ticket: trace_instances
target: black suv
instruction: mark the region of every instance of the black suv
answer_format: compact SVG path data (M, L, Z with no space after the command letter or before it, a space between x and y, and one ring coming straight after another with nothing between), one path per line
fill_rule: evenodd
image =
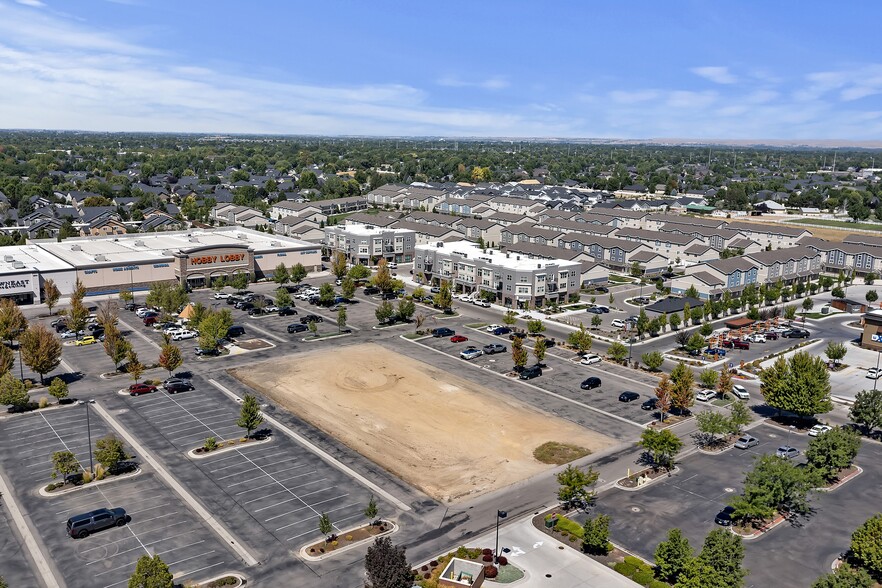
M308 327L304 324L299 324L295 323L287 326L287 332L290 333L304 332L308 330Z
M128 516L123 508L115 508L111 509L103 508L71 517L67 522L67 532L72 537L81 539L87 537L90 533L98 531L114 526L124 526L128 521Z
M535 365L524 368L520 373L519 379L526 380L532 379L538 377L542 375L542 371L540 367Z
M278 312L279 317L280 316L285 316L296 315L297 311L295 309L285 306L287 307L281 307Z
M320 316L312 314L303 316L300 320L300 323L305 325L311 322L322 323L324 319Z
M436 338L446 337L455 335L455 331L449 328L441 327L442 328L437 328L432 331L432 336Z
M583 390L589 390L601 387L601 379L597 377L589 377L581 383L580 388Z
M372 295L379 294L381 290L377 287L371 286L369 286L364 288L364 294L367 295Z
M163 387L167 393L174 393L192 390L195 389L190 380L182 378L173 378L175 377L164 380Z

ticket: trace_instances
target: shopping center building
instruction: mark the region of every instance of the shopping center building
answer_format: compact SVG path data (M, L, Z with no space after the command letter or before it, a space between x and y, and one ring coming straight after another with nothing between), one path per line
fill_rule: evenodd
M125 289L136 291L148 289L153 282L177 283L193 288L205 287L214 279L248 272L252 280L271 277L275 268L282 262L288 268L300 262L309 272L321 269L321 249L315 244L286 237L235 227L212 229L191 229L187 231L75 238L62 241L36 240L25 246L4 248L5 262L0 267L0 297L13 296L21 304L40 302L44 280L52 278L63 295L70 294L77 279L83 283L88 295L109 294Z

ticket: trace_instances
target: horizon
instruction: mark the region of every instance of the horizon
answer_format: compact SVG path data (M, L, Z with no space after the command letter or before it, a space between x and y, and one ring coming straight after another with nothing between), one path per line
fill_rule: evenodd
M356 137L434 137L467 140L601 141L656 144L745 145L882 148L882 63L874 59L873 4L865 0L838 7L834 19L821 12L821 2L802 3L798 11L753 0L733 6L683 0L661 6L645 1L627 6L553 4L542 8L541 18L526 19L538 10L532 3L489 1L475 6L459 0L444 6L401 6L387 1L368 6L338 2L296 6L266 1L241 14L240 5L224 0L209 5L136 0L83 0L74 8L55 0L0 0L0 86L0 128L79 132ZM825 43L813 42L822 31Z

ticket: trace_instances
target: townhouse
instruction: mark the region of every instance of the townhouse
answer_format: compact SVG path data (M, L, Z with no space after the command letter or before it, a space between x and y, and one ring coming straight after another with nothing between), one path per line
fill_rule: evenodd
M521 225L511 225L501 230L501 244L506 245L515 244L519 242L525 242L556 246L558 238L566 233L556 230L544 229L529 225L525 224Z
M566 232L579 232L589 234L604 236L613 236L617 229L610 225L591 222L580 221L554 217L547 217L534 225L538 228L541 228Z
M280 219L272 226L275 233L287 236L304 241L318 243L322 242L325 234L321 224L314 221L309 218L303 218L292 216Z
M505 252L518 254L543 259L562 259L568 261L580 263L581 286L586 287L594 285L606 285L609 280L609 269L596 262L587 252L530 243L519 243L504 248Z
M458 196L448 195L448 197L437 205L435 211L447 214L454 214L466 216L472 216L476 214L475 209L480 209L485 207L485 203L492 198L492 196L471 194L466 196Z
M587 212L580 215L585 221L597 220L605 224L609 224L616 228L642 228L644 221L650 214L648 211L616 209L605 209L594 207Z
M819 238L809 237L800 240L800 244L818 252L821 256L821 264L824 271L828 273L837 274L841 271L848 273L852 271L858 275L865 275L872 272L879 276L882 271L882 240L869 236L858 236L848 235L849 242L830 242ZM859 243L854 241L864 241Z
M449 282L455 290L462 290L466 292L492 292L498 302L508 307L525 309L556 303L565 303L571 294L578 294L580 286L581 263L559 259L546 259L489 249L481 249L477 244L466 241L418 245L415 250L414 269L415 275L421 275L429 284L438 284L443 281Z
M414 232L416 245L441 241L462 240L462 233L456 229L451 227L424 223L416 223L403 220L399 220L389 227L399 229L404 229Z
M484 204L488 209L499 212L517 215L534 217L543 211L547 210L547 207L541 202L525 198L516 198L510 197L498 196L487 200ZM476 209L475 214L481 214Z
M535 218L529 216L488 210L486 214L481 214L480 218L494 221L503 227L507 227L515 225L529 224L531 225L535 222Z
M662 254L671 259L682 258L685 250L695 245L708 245L703 239L690 235L679 233L666 233L633 228L619 228L613 236L618 239L623 239L643 243L655 251Z
M275 203L268 209L268 214L271 219L277 221L283 218L300 218L310 220L316 223L326 222L328 215L323 213L321 209L317 204L309 202L296 202L287 200Z
M785 226L780 223L770 224L763 224L737 221L728 223L727 228L742 232L746 238L756 241L763 247L773 249L795 247L801 238L813 236L811 232L801 227Z
M480 238L487 246L494 247L502 242L502 225L491 219L483 219L465 218L456 223L455 228L463 234L470 240L476 241Z
M558 246L576 251L585 251L596 262L604 265L613 271L622 272L628 272L634 260L633 256L642 251L653 251L648 246L641 242L631 241L621 239L576 233L570 233L558 237Z
M413 230L396 228L356 224L352 225L337 225L325 228L325 245L332 252L342 252L350 264L375 265L381 259L398 263L413 261L416 234Z

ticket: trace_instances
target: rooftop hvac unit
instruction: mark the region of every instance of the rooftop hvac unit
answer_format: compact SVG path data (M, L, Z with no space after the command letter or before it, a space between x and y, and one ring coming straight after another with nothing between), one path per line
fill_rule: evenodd
M198 243L199 241L197 237L192 236L187 240L190 242L194 243Z
M93 259L97 262L102 262L107 261L107 259L105 255L101 254L96 254Z
M6 263L7 262L12 262L14 261L14 257L11 255L5 255L4 259Z
M25 266L23 262L19 261L14 261L13 264L13 268L16 269L23 269Z
M237 238L241 240L247 240L247 235L241 233L237 235Z
M77 244L73 244L71 247L71 251L82 251L82 247L81 246Z
M272 246L270 247L280 247L280 242L276 241L271 241L270 245Z
M134 246L137 247L144 247L145 245L144 241L142 240L137 240L134 242Z

